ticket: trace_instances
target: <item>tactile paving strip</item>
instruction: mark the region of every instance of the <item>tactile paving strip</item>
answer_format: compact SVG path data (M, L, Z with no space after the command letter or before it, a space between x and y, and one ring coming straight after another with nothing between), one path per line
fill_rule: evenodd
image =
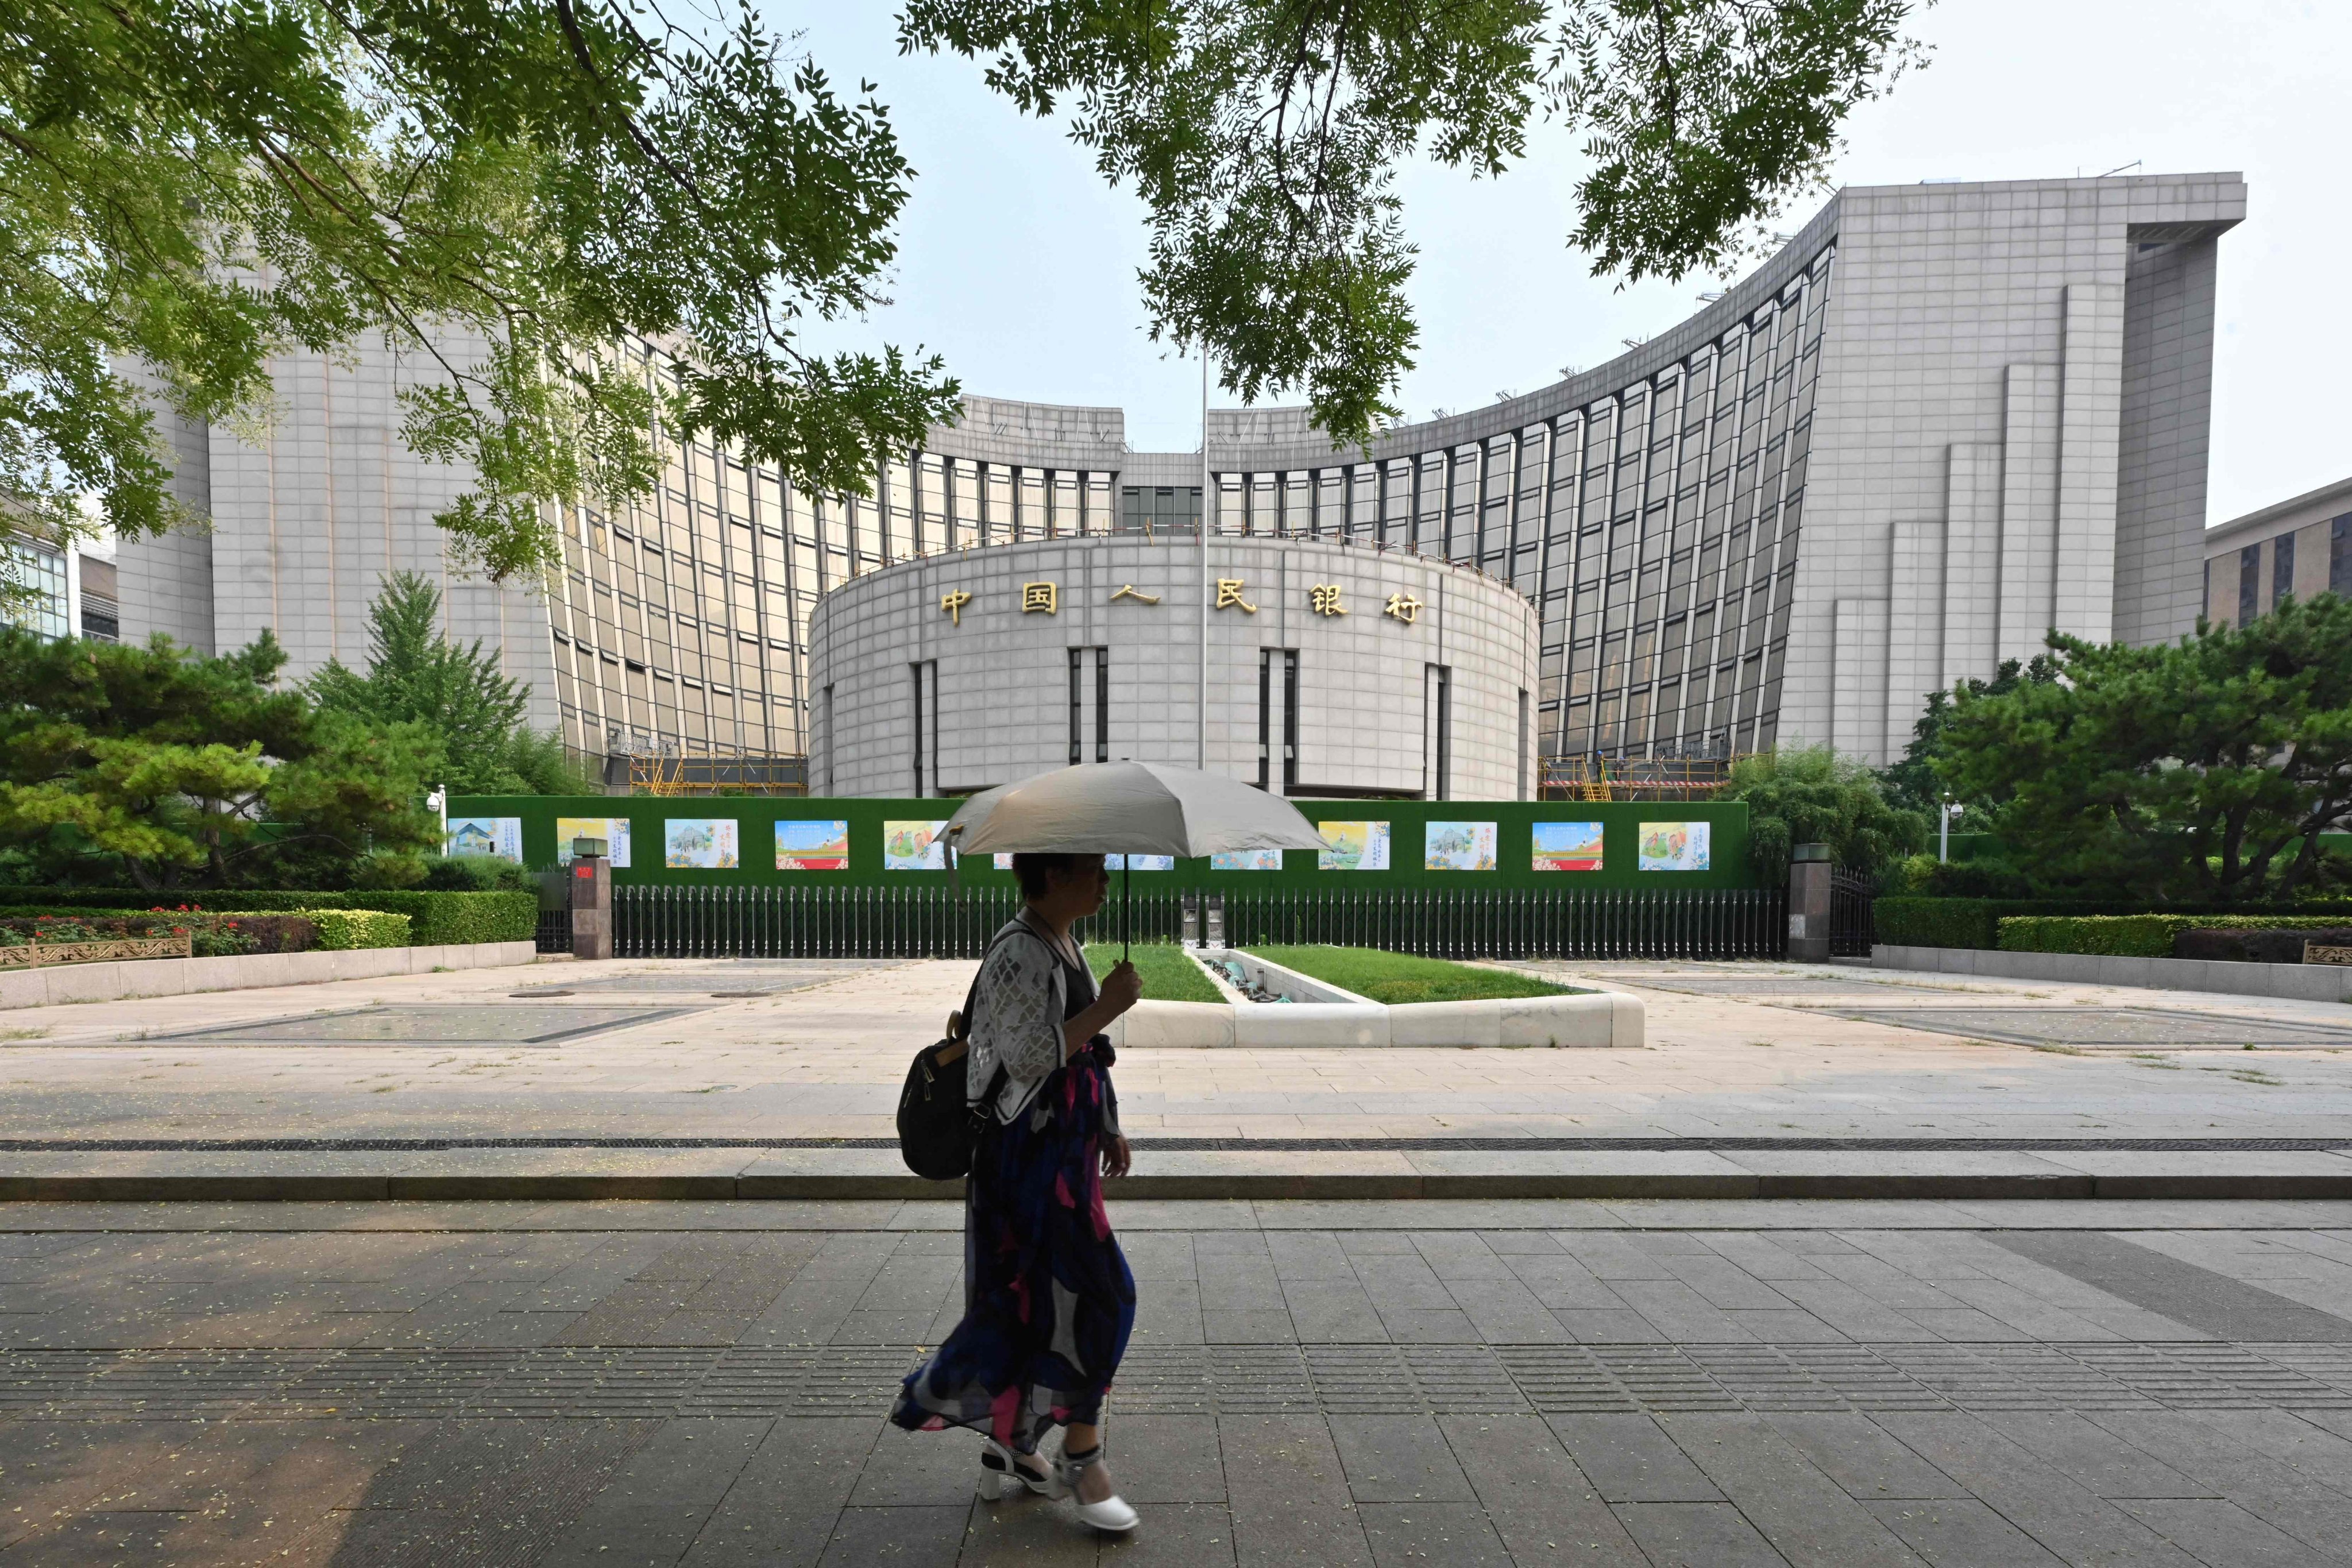
M2352 1411L2352 1345L2084 1342L2062 1343L1433 1345L1343 1344L1132 1347L1118 1379L1117 1407L1139 1414L1433 1414L2213 1409ZM732 1348L601 1347L496 1350L301 1350L16 1351L0 1353L0 1417L82 1421L341 1418L605 1419L634 1417L880 1415L920 1353L913 1346L737 1346Z

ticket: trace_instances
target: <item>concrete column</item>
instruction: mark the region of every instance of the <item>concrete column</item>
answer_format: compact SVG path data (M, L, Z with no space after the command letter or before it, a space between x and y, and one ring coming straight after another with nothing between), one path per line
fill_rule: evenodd
M1831 955L1832 879L1833 865L1829 846L1811 843L1793 846L1790 875L1788 959L1794 962L1825 963Z
M604 854L577 857L572 862L568 886L572 922L573 956L578 959L608 959L614 956L609 858Z

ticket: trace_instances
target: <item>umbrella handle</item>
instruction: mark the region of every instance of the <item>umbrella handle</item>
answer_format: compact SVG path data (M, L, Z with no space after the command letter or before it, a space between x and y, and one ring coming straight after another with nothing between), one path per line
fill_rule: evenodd
M1122 962L1129 962L1131 958L1130 923L1131 920L1131 856L1122 856L1122 908L1121 931L1123 950Z

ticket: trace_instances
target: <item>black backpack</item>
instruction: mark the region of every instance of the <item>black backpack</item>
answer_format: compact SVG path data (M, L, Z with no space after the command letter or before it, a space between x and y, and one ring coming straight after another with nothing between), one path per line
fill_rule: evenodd
M961 1010L950 1016L947 1036L915 1054L897 1110L897 1128L902 1157L914 1174L934 1181L956 1180L968 1175L982 1117L990 1115L1007 1075L1000 1063L983 1097L974 1105L967 1104L969 1035L979 980L977 973Z

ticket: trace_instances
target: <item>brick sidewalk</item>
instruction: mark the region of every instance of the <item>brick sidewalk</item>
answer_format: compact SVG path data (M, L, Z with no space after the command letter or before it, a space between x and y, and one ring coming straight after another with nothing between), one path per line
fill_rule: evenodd
M880 1419L895 1380L953 1318L961 1294L952 1214L937 1205L0 1205L0 1563L809 1564L1047 1563L1768 1564L2108 1563L2304 1564L2352 1558L2352 1205L2098 1205L2100 1229L2049 1203L1996 1208L1751 1204L1705 1205L1121 1205L1114 1215L1139 1280L1140 1316L1108 1427L1120 1487L1145 1516L1134 1540L1098 1543L1054 1502L978 1502L972 1439L892 1431Z

